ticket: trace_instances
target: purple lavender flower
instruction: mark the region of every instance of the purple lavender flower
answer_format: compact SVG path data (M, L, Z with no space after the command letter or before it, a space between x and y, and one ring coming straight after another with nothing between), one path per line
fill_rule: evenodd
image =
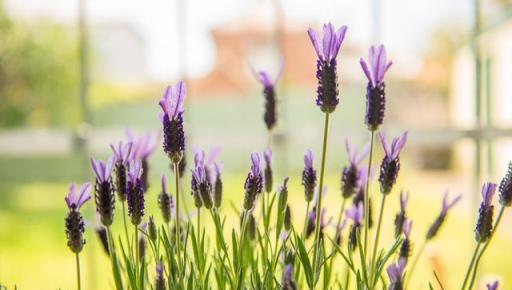
M126 182L127 166L130 159L130 155L132 148L132 143L130 142L124 144L121 140L116 147L112 143L110 146L116 158L115 167L115 186L118 197L121 202L124 202L126 199Z
M184 113L183 105L186 94L186 90L184 82L179 82L174 88L170 86L167 87L162 98L159 103L163 111L163 115L162 119L164 136L163 145L164 151L173 163L179 163L183 156L183 153L185 149L185 138L183 126L183 111Z
M412 226L412 220L409 220L404 222L403 226L402 231L404 235L404 239L400 247L399 253L399 257L404 259L406 263L410 255L412 247L412 242L411 242L409 237Z
M107 233L106 228L102 226L98 226L96 229L96 233L101 244L103 249L107 255L110 255L110 251L109 250Z
M221 167L219 163L215 162L214 164L215 174L215 178L213 194L214 205L216 208L220 208L222 202L223 192L223 186L221 174Z
M448 201L448 192L445 192L444 196L443 197L442 208L440 213L436 219L430 227L427 233L426 238L428 241L436 236L446 217L448 213L449 209L450 209L459 202L462 197L461 195L458 196L454 199L452 201Z
M357 238L363 221L364 221L364 206L362 202L357 203L359 204L355 204L349 209L345 210L346 218L352 220L352 224L349 231L348 242L348 247L350 251L355 251L356 247L357 249L358 242Z
M358 205L356 204L362 203L364 207L366 188L366 184L368 177L367 178L368 170L368 166L365 166L359 169L359 175L360 177L356 187L355 194L353 198L353 205ZM372 199L370 196L369 201L369 210L368 214L369 218L369 228L373 228L373 212ZM372 168L372 169L370 173L370 179L371 177L372 179L375 174L375 168Z
M481 194L483 199L481 205L479 209L479 214L475 230L475 238L477 242L483 242L487 241L490 236L492 232L492 228L494 207L492 204L492 200L496 190L497 185L493 183L485 183L482 188Z
M390 280L390 284L388 288L388 290L402 290L403 288L403 283L402 281L405 267L405 263L406 264L404 259L398 259L400 260L396 263L389 265L386 270L388 274L388 276Z
M264 151L263 155L265 163L264 174L264 184L265 190L268 194L272 191L273 183L273 174L271 166L272 152L270 148L268 148Z
M308 149L305 153L304 158L304 168L302 174L302 185L304 186L305 198L307 202L313 201L314 192L316 185L316 171L313 167L313 155L312 151Z
M370 131L375 131L383 122L385 110L385 90L384 75L392 64L392 62L387 62L385 47L382 44L378 47L371 46L369 50L368 61L368 65L361 57L360 62L361 66L368 80L366 99L366 109L365 122Z
M512 205L512 162L509 162L508 167L506 174L500 183L499 188L500 195L499 196L499 201L502 206L508 207Z
M498 289L499 283L498 281L494 281L493 283L488 283L486 284L487 290L496 290Z
M276 115L276 100L275 85L281 74L281 70L278 74L276 78L272 80L272 79L268 73L264 71L259 71L257 72L253 70L254 74L263 86L263 94L265 98L265 106L264 121L268 130L274 129L277 120Z
M128 174L127 187L127 194L128 212L131 219L132 224L138 226L141 222L144 215L145 206L144 203L144 187L142 179L141 181L142 168L140 160L135 160L130 163Z
M391 191L393 186L396 182L400 168L399 155L406 143L407 139L407 132L405 132L397 138L394 138L392 142L391 147L389 147L384 134L379 132L379 137L383 147L385 154L381 164L379 180L381 192L383 194L389 194Z
M406 208L408 201L409 197L409 193L407 192L403 192L403 190L400 194L400 211L396 214L394 223L395 225L395 239L399 236L402 231L404 224L404 223L407 218L406 212Z
M341 182L341 189L343 198L348 198L354 195L360 177L359 172L359 165L369 152L369 146L365 146L365 148L358 154L357 150L353 148L348 139L346 139L345 144L349 161L349 165L344 167L342 171Z
M263 183L263 179L260 167L260 158L258 153L251 153L251 159L252 163L250 172L249 172L245 182L244 210L250 210L255 205L255 201L257 197L262 191Z
M308 214L306 227L305 232L305 237L308 238L309 238L314 231L316 226L315 222L316 220L316 211L317 207L318 206L314 205L311 210Z
M212 187L210 182L207 176L206 169L203 161L197 162L196 167L192 171L192 175L191 188L193 196L199 196L201 199L201 205L205 205L205 208L210 209L213 207L212 192ZM200 159L199 153L196 153L196 160ZM200 206L197 207L200 208Z
M111 156L106 163L104 161L98 160L91 158L91 165L96 176L95 183L95 194L96 210L100 217L101 222L106 228L112 224L114 215L115 204L114 185L113 186L111 175L115 160L115 156Z
M163 262L158 262L156 268L156 274L154 290L166 290L167 288L167 284L165 280L164 273L164 267L162 263Z
M317 63L317 71L316 76L318 80L317 96L316 103L324 113L333 113L339 102L338 96L339 92L338 88L337 65L336 58L346 34L347 26L341 26L336 32L334 25L330 23L323 25L323 37L322 42L316 31L312 28L308 29L308 34L313 45L318 58Z
M285 266L285 268L283 272L281 284L281 290L296 290L297 288L296 284L293 279L293 263L290 263Z
M90 191L90 183L85 183L81 185L79 192L77 192L77 187L75 183L71 183L69 187L68 193L64 199L69 210L65 219L65 229L67 240L67 245L73 253L80 253L85 243L83 236L85 230L85 226L83 218L79 211L83 204L88 201L91 197L89 193Z
M167 183L166 178L164 174L162 174L161 177L161 184L162 190L158 198L159 205L162 215L164 222L168 224L171 221L174 204L172 196L168 194L167 187Z
M155 136L149 131L141 134L137 136L129 129L125 130L129 141L133 144L132 146L131 159L134 160L138 159L141 160L142 168L142 178L144 185L146 191L149 186L148 178L149 172L149 165L148 158L155 150L160 138L160 134L155 134Z

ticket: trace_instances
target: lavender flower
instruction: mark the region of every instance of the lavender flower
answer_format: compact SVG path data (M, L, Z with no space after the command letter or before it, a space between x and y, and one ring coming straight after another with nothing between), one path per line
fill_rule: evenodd
M493 183L485 183L482 188L481 194L483 199L481 205L479 209L479 214L475 230L475 238L477 242L483 242L487 241L490 236L492 232L493 215L494 207L492 204L492 200L496 190L497 185Z
M311 210L308 214L306 228L305 233L305 237L308 238L309 238L314 231L316 226L315 224L316 218L316 211L317 207L318 206L314 205Z
M362 203L364 207L366 190L367 175L368 167L366 166L362 168L360 168L359 173L360 178L356 188L356 193L353 198L353 205L357 205L360 203ZM369 210L368 214L369 220L369 228L373 228L373 212L372 199L371 197L368 199L369 203ZM371 174L370 178L372 178L376 170L372 169L370 173Z
M263 86L263 94L265 98L265 106L264 121L268 130L274 129L277 120L276 115L276 100L275 85L278 80L280 76L281 71L273 81L270 76L267 72L263 71L257 72L253 70L254 74Z
M67 245L73 253L80 253L85 243L83 236L85 230L85 226L83 218L79 211L82 206L91 198L90 193L90 183L85 183L81 185L79 192L77 192L77 187L75 183L71 183L69 187L68 193L64 199L69 210L65 219L65 229L67 240Z
M391 191L393 186L396 182L398 174L400 168L399 155L406 143L407 139L407 131L397 138L394 138L392 142L391 147L389 147L387 142L383 133L379 133L379 137L383 147L385 154L381 164L379 180L381 192L383 194L389 194Z
M355 204L349 209L345 210L345 214L348 219L352 220L352 224L350 228L348 240L348 247L350 251L354 251L357 247L358 242L357 239L358 233L364 220L364 206L362 202L357 203L359 204Z
M174 204L172 196L168 194L167 189L167 183L166 178L164 174L162 174L161 179L161 184L162 190L158 197L158 201L159 205L162 215L162 217L165 223L169 223L171 221Z
M141 179L142 169L140 160L135 160L130 163L128 175L127 186L127 194L128 212L131 218L132 224L138 226L141 222L144 215L144 211L145 207L144 202L144 187L143 182Z
M505 176L501 181L499 187L499 193L500 191L499 200L501 205L507 207L511 206L512 204L512 162L509 162L507 172Z
M107 255L110 255L108 243L108 240L106 228L102 226L98 226L96 229L96 233L99 239L103 249Z
M185 149L185 138L183 126L183 104L186 94L186 90L184 82L179 82L174 88L170 86L167 87L162 98L159 103L163 111L163 115L162 119L164 136L163 145L164 151L173 163L179 163L183 156L183 153Z
M330 23L323 25L323 37L322 42L316 31L312 29L308 29L308 34L313 45L318 58L317 63L317 71L316 76L318 80L317 96L316 103L324 113L333 113L339 102L338 96L339 92L338 88L337 65L336 58L346 34L347 26L341 26L336 32L334 25Z
M192 194L196 199L198 195L201 200L201 205L205 205L205 208L210 209L213 207L212 192L212 187L207 175L203 160L199 162L195 162L197 163L195 168L192 172L192 177L191 186ZM199 154L201 153L196 153L196 160L200 160ZM199 203L195 203L197 207L200 208Z
M257 196L262 192L263 182L263 178L261 173L260 164L260 158L258 153L252 153L251 156L252 163L250 172L249 172L245 182L245 187L244 206L243 204L245 210L250 210L254 206Z
M150 216L147 223L147 234L149 237L151 241L156 242L158 237L158 230L154 220L154 216Z
M155 138L151 132L147 132L136 136L131 130L127 129L126 132L129 142L133 143L131 155L131 159L134 160L138 159L141 160L142 168L142 174L141 178L143 181L145 191L149 186L148 176L149 174L149 167L148 158L155 150L160 138L160 134L156 134Z
M304 156L304 168L302 174L302 185L304 186L305 198L307 202L313 201L314 191L316 186L316 182L317 178L316 175L316 171L313 167L313 155L312 151L308 149Z
M441 212L440 213L429 229L426 236L426 239L429 240L435 237L436 236L446 217L448 213L449 209L450 209L459 202L462 197L461 195L457 196L456 198L451 201L448 201L448 192L445 192L443 199Z
M144 235L142 235L139 237L138 244L138 248L139 260L144 260L146 255L147 243L145 238Z
M284 225L285 229L287 232L291 230L292 224L291 219L291 210L289 206L290 205L286 205L286 207L284 217Z
M396 214L394 222L395 226L395 239L399 236L402 231L404 224L407 218L406 212L406 208L408 201L409 197L409 193L407 191L407 193L402 191L400 194L400 211Z
M223 192L223 185L221 175L221 168L219 163L215 162L214 164L215 172L215 176L216 176L214 184L213 195L214 205L216 208L220 208L222 202Z
M290 263L285 266L285 268L283 272L281 284L281 290L296 290L297 288L296 284L293 279L293 263Z
M487 290L496 290L498 289L499 283L498 281L494 281L493 283L488 283L486 284Z
M111 156L106 163L100 160L98 161L91 157L91 165L96 176L95 183L95 194L96 210L100 217L101 222L106 228L112 224L114 215L115 204L114 185L113 186L111 175L115 160L115 156Z
M130 142L124 144L121 140L116 147L112 144L110 146L113 152L116 159L115 166L115 186L118 197L121 202L124 202L126 199L126 186L127 172L128 168L127 167L130 160L130 155L132 148L132 143Z
M390 284L388 288L388 290L403 290L403 280L402 282L405 265L405 260L403 259L398 259L400 260L396 263L389 265L386 270L388 274L388 276L390 280Z
M264 152L263 156L264 158L265 163L264 174L264 182L265 190L268 194L272 191L273 183L273 175L271 166L272 152L270 148L267 148Z
M156 268L156 274L154 290L166 290L167 288L167 284L165 280L164 273L164 267L162 263L163 262L158 262Z
M404 239L401 245L399 253L399 257L404 259L406 263L410 255L412 248L412 242L411 242L409 237L412 226L412 220L410 220L404 222L402 231L404 235Z
M362 152L359 153L353 148L348 139L346 139L345 144L348 156L349 161L349 165L344 167L342 171L341 182L341 189L343 198L348 198L352 196L355 192L360 177L359 170L359 165L369 152L369 146L365 146Z
M287 185L289 180L289 177L285 177L281 186L280 185L278 189L279 199L278 197L279 204L279 208L285 209L288 199L288 189Z
M360 62L361 66L368 80L366 99L366 109L365 122L370 131L376 131L383 121L385 110L385 90L384 75L392 64L392 62L387 62L385 47L381 45L378 47L371 46L369 50L368 61L368 65L361 57Z

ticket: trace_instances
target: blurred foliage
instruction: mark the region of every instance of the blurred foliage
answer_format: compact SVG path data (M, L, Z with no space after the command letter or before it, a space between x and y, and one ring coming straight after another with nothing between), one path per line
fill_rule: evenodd
M37 125L35 126L73 124L79 120L78 103L78 76L77 47L76 42L72 35L62 27L51 23L41 22L31 26L9 18L0 2L0 61L0 127L10 127L24 125Z

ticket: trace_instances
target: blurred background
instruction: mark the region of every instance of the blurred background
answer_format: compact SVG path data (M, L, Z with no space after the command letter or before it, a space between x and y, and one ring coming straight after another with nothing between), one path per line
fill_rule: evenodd
M463 201L451 214L438 239L429 245L418 269L414 289L427 289L435 269L448 290L461 281L473 247L473 227L483 181L499 182L512 155L512 0L409 1L405 0L322 1L288 0L154 0L149 2L132 0L2 0L0 4L0 284L13 289L71 289L74 284L73 257L67 247L63 228L66 211L64 200L68 183L90 181L89 156L105 158L111 153L108 145L124 138L126 128L156 134L160 129L158 101L165 85L183 79L187 82L186 127L189 150L220 147L226 187L225 213L234 214L229 204L239 205L250 152L263 150L267 143L267 134L263 119L263 90L252 74L250 67L267 70L275 77L282 65L284 70L278 85L278 122L273 139L276 180L291 175L293 215L298 218L304 215L305 208L299 178L304 150L310 148L320 156L323 116L315 105L315 55L306 33L309 26L318 29L329 20L337 26L348 25L349 29L338 58L341 102L332 118L327 162L328 212L335 217L340 204L339 183L341 167L346 163L344 137L361 147L369 139L364 123L366 80L359 66L359 57L366 58L369 45L384 43L393 62L387 78L387 109L384 130L390 137L406 130L410 132L398 185L386 213L385 228L391 230L400 188L410 192L410 217L414 219L413 236L419 243L439 210L443 191L464 195ZM512 289L512 256L507 249L512 241L512 213L506 212L497 236L482 262L479 286L494 278L500 278L504 289ZM112 284L107 261L93 232L96 224L92 202L85 207L89 227L84 255L84 288L89 289L108 289ZM167 159L158 146L150 160L152 185L147 193L148 210L159 218L156 203L159 174L168 171Z

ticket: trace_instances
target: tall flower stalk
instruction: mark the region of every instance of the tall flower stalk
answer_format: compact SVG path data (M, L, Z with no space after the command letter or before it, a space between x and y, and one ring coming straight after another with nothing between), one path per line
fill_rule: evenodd
M77 289L81 290L81 284L80 261L79 254L82 250L85 243L83 236L85 229L85 224L82 216L79 211L82 206L91 198L90 193L90 183L86 183L82 184L78 192L76 184L72 183L69 187L68 193L64 199L69 210L65 220L66 236L68 241L67 244L71 251L75 254L77 279Z
M368 167L368 176L370 176L370 172L372 165L374 141L375 133L383 122L385 110L385 90L384 75L392 64L392 62L387 62L386 52L384 46L380 45L377 49L373 46L370 47L368 57L368 63L361 58L360 60L360 64L368 80L366 99L366 107L365 122L370 132L370 145ZM364 252L367 253L367 247L369 224L369 199L370 195L369 188L369 179L367 179L365 201L365 220L364 243Z
M339 102L339 94L336 58L345 37L347 26L342 26L336 30L333 24L329 23L323 25L323 37L321 42L319 36L315 30L310 28L308 31L309 36L317 55L317 71L316 75L318 82L316 103L325 115L324 124L322 152L319 182L319 188L322 189L324 180L325 164L327 153L327 145L329 125L329 115L334 112ZM320 246L320 220L322 204L322 195L319 193L317 207L315 227L315 238L313 254L313 274L317 271L319 266L317 262L317 258Z

